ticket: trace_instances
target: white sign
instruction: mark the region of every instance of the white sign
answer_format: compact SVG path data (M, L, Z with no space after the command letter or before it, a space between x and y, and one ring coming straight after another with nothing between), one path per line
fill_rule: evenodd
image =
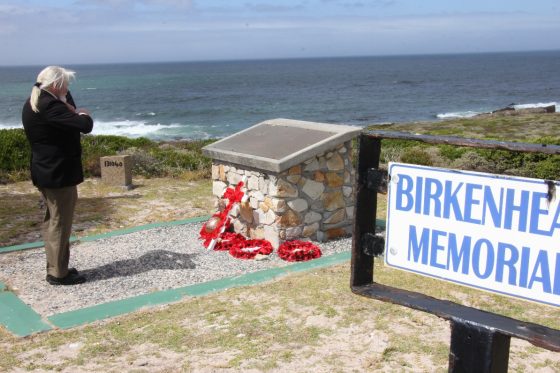
M387 213L387 230L385 260L387 265L425 275L499 293L560 307L560 204L555 192L560 182L465 171L452 170L397 163L389 163L390 182Z

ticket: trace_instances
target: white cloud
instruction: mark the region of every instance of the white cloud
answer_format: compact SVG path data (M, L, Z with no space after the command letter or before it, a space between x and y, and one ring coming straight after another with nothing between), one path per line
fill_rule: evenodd
M534 14L526 12L443 12L426 15L383 15L379 12L347 10L338 12L346 5L391 5L392 1L312 0L280 2L253 0L245 2L174 0L80 0L69 5L70 0L49 6L46 1L34 6L0 5L0 43L3 47L0 64L17 63L17 58L29 59L25 51L29 49L36 50L29 31L40 24L42 36L53 36L71 48L41 48L41 55L36 53L28 63L43 63L36 58L67 59L69 63L92 62L195 59L264 58L308 56L463 52L517 49L560 48L560 41L549 36L560 34L560 25L555 14ZM331 9L327 13L314 9L319 3Z

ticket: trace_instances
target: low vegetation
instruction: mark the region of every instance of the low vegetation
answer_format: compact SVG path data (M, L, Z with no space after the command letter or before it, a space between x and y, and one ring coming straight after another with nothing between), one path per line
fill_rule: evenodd
M143 138L133 139L119 136L97 135L85 135L82 139L84 173L86 177L100 177L100 157L106 156L127 154L133 157L133 174L145 177L186 177L199 179L209 177L211 160L203 155L200 148L216 140L202 140L163 142L158 142ZM0 184L29 180L29 165L31 157L31 150L24 133L23 129L0 130L0 177Z
M133 174L147 178L164 177L198 179L209 178L211 160L203 155L201 149L216 140L199 140L158 142L143 138L130 139L125 137L101 135L84 135L82 141L84 170L86 177L100 177L99 157L120 154L132 155L134 164ZM445 145L431 145L414 141L392 140L383 140L381 160L384 164L392 161L469 170L556 180L560 179L560 155L552 155L533 153L520 153L501 150L478 149ZM430 122L398 123L370 126L370 130L400 131L434 135L451 136L507 141L560 145L560 112L550 114L531 114L500 116L483 116L472 118ZM0 130L0 184L29 180L30 149L22 129Z
M543 179L560 180L560 155L552 155L540 153L524 153L490 149L479 149L446 145L432 145L416 141L394 140L388 139L382 142L381 163L396 162L412 163L432 166L530 177ZM396 131L435 135L464 137L481 139L542 144L560 145L560 114L530 114L514 116L486 116L467 119L450 120L441 122L424 122L397 124L376 125L368 128L372 130Z

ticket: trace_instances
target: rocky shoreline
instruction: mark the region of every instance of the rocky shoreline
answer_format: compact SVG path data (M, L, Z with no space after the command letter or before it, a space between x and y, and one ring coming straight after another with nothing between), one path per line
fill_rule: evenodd
M476 115L475 117L482 117L482 118L490 116L510 116L528 114L547 114L556 113L556 105L551 105L538 107L522 108L516 108L516 104L513 103L505 107L495 110L489 113L484 113Z

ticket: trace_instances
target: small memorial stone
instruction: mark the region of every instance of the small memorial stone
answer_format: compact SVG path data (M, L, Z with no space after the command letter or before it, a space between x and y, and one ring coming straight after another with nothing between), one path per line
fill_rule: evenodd
M121 156L108 156L100 158L101 173L102 181L107 184L123 186L128 188L132 187L132 158L128 155L123 155Z

